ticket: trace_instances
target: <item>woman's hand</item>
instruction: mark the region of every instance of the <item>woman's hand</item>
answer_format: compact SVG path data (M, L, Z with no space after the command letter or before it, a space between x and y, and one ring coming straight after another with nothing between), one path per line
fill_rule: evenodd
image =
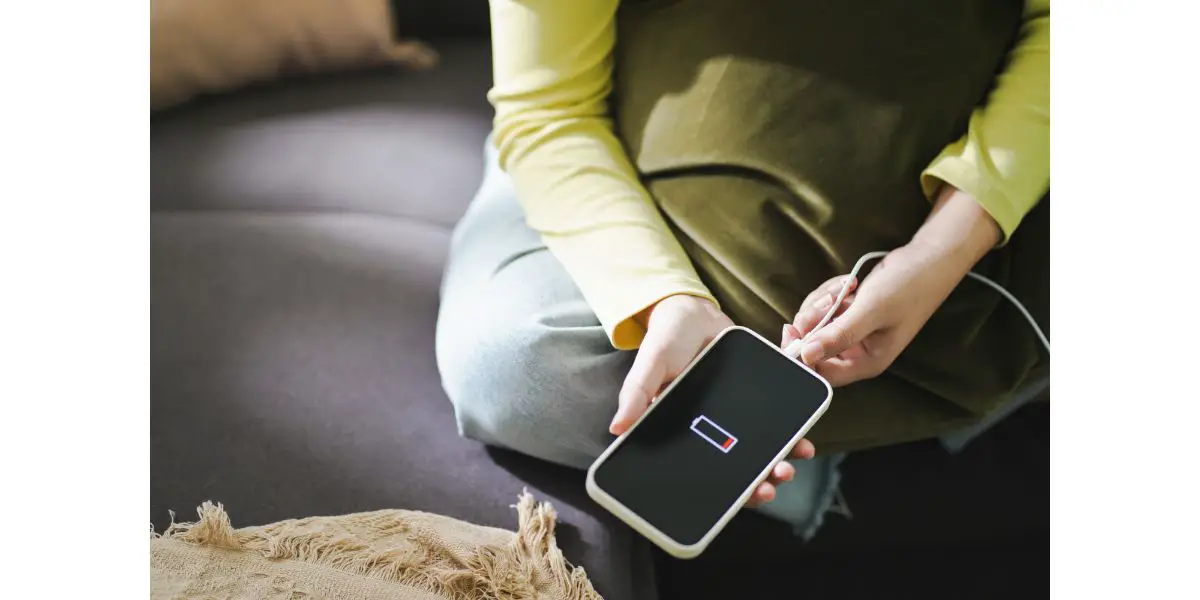
M628 430L641 416L663 388L673 380L696 356L703 348L723 330L734 324L710 300L688 295L674 295L659 301L649 312L646 322L647 332L639 349L633 365L625 380L619 396L619 407L609 430L618 436ZM775 484L792 479L795 469L785 461L774 466L771 477L756 490L749 503L753 505L772 500L775 495ZM806 440L801 440L793 450L793 457L806 459L814 456L815 448Z
M999 230L995 223L969 195L947 186L940 195L929 218L910 243L890 253L862 282L851 281L851 290L827 325L807 339L801 350L801 360L814 368L834 386L841 386L880 375L889 367L969 271L998 242ZM807 297L792 324L784 328L782 344L786 345L809 334L832 306L841 288L845 275L827 281Z
M851 281L851 291L839 307L835 317L807 340L801 348L800 360L815 369L835 387L875 377L884 372L911 341L957 284L965 275L965 271L939 266L943 261L939 253L917 246L905 246L887 255L862 283ZM846 276L840 276L826 282L806 299L791 325L785 328L782 344L787 345L808 335L833 305Z

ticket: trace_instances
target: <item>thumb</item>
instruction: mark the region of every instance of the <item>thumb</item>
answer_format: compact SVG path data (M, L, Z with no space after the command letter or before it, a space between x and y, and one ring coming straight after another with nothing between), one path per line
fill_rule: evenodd
M813 366L822 361L834 357L858 344L871 333L873 328L866 303L855 302L845 312L828 323L825 327L811 334L801 349L801 359L806 365Z
M666 370L661 350L654 345L643 345L639 350L619 394L617 411L610 426L610 432L615 435L621 435L639 419L661 387L666 377Z

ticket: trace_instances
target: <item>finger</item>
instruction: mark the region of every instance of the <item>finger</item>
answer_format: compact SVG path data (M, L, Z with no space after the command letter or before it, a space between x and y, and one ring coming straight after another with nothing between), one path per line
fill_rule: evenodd
M764 503L772 501L775 498L776 492L775 486L767 482L762 482L756 489L747 503L748 506L753 507L758 506Z
M809 334L829 312L829 305L822 302L815 307L802 311L799 315L795 326L800 333L801 338ZM856 293L850 293L843 300L836 309L832 318L836 318L845 312L856 301Z
M846 288L846 294L853 293L857 287L857 279L848 275L836 277L828 281L824 285L819 298L814 300L814 304L820 304L826 311L831 306L834 300L842 293L843 287Z
M662 358L662 352L657 344L647 340L639 350L632 366L622 386L618 399L618 409L610 426L610 432L615 435L622 435L643 414L662 385L665 379L665 367Z
M792 450L791 456L798 459L808 460L814 457L816 452L814 444L810 441L806 439L802 439Z
M848 291L853 291L857 286L857 278L849 275L839 275L828 280L822 284L818 290L819 293L835 297L839 294L844 286L848 287Z
M796 472L794 467L789 462L784 461L777 464L773 469L771 474L772 482L775 483L789 481L794 478Z
M801 350L802 360L811 367L829 358L835 357L862 341L874 330L874 315L862 302L855 302L839 317L831 321L823 328L813 333L805 343Z
M839 276L830 279L820 284L803 299L798 310L795 318L798 318L800 313L809 308L829 294L830 288L835 287L839 290L845 276Z
M846 294L850 295L857 289L857 278L846 276L839 276L825 282L806 298L792 323L805 335L812 326L811 323L807 328L801 324L801 318L807 316L808 321L815 323L821 319L832 307L838 295L842 293L843 286L847 287ZM814 321L811 317L812 313L819 315Z
M848 276L840 276L830 279L824 282L806 296L800 307L800 312L822 302L827 306L831 305L831 299L836 297L840 292L842 287L845 283ZM852 291L858 285L856 279L851 278L849 291Z
M817 372L834 387L842 387L860 381L876 377L885 370L886 365L882 365L880 360L870 355L866 355L859 358L849 360L841 357L832 358L823 362L816 367Z
M791 324L785 324L783 327L781 342L780 347L785 348L794 341L801 338L800 332Z

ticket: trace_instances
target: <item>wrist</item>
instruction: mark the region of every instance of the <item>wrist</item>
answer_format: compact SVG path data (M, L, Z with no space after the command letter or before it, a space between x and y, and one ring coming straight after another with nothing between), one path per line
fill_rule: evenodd
M909 245L923 253L961 264L964 273L970 269L1002 240L1002 232L998 224L971 195L948 184L944 184L937 195L932 211L923 225L913 237Z
M706 298L689 294L681 293L664 297L638 314L636 318L647 330L653 323L655 314L667 311L684 313L700 319L716 321L727 319L714 302Z

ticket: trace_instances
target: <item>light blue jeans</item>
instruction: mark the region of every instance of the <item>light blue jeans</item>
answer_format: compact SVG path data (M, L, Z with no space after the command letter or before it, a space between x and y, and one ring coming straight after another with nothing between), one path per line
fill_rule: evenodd
M545 248L538 233L528 227L510 179L500 168L489 138L483 184L455 230L442 286L436 336L437 361L444 387L455 408L459 432L466 437L567 466L586 468L613 439L606 429L615 412L618 391L635 355L612 348L600 323L560 263Z

